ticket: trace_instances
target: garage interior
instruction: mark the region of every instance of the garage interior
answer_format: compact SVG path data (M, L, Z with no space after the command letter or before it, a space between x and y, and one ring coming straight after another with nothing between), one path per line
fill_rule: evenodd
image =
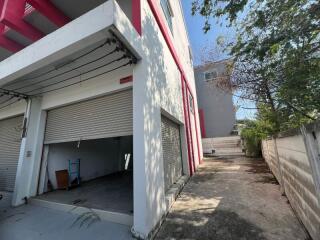
M132 124L132 90L126 90L120 92L70 105L48 111L45 139L38 192L37 199L59 203L132 215L133 211L133 147Z

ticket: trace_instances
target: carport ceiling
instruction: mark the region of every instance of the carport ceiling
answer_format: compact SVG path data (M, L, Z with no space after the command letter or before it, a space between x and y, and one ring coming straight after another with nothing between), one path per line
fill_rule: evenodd
M33 96L41 96L46 93L57 91L66 88L74 86L93 79L96 77L107 74L125 67L136 63L137 59L115 35L111 31L108 38L91 46L59 60L49 65L5 85L0 88L0 110L5 108L23 99L26 99Z

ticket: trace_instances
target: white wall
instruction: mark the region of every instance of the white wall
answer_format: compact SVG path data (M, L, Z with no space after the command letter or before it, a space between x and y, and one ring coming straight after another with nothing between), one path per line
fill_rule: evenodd
M22 100L18 102L0 110L0 120L4 119L9 118L20 115L25 113L26 109L26 105L27 105L25 100ZM1 101L3 101L2 99Z
M142 60L137 64L133 70L134 81L133 85L134 125L134 192L134 220L133 233L142 238L147 238L168 209L166 209L164 183L163 162L161 138L161 111L165 111L178 122L184 123L182 94L181 83L181 75L156 21L146 0L142 2ZM178 1L170 1L174 10L175 20L176 18L175 29L180 29L176 33L174 43L176 47L183 64L191 87L191 91L195 94L193 68L188 59L184 59L188 50L188 41L180 7ZM193 126L193 130L195 153L196 159L199 153L196 146L196 128ZM185 154L183 160L184 165L188 164ZM185 143L183 146L183 152L187 151ZM161 9L160 4L157 8ZM196 164L200 161L197 159Z
M200 125L198 110L198 104L194 73L192 60L190 57L189 46L191 49L191 45L185 23L184 15L181 3L182 0L169 0L173 11L173 22L174 34L172 35L172 39L176 50L178 54L180 62L182 63L184 72L186 76L186 79L191 89L190 89L193 95L195 103L195 114L196 120L194 121L193 115L191 115L193 123L192 124L192 133L194 145L194 152L196 153L195 158L196 168L199 164L203 156L202 151ZM200 158L198 158L198 147L199 145ZM198 139L196 138L198 134Z
M108 174L124 170L124 156L125 152L131 152L131 141L132 137L124 137L122 138L113 138L96 140L84 141L80 142L80 145L78 149L78 142L73 142L57 144L52 144L49 146L48 163L48 168L49 178L55 190L57 186L55 171L69 169L68 159L73 160L80 159L80 175L83 182L107 175Z

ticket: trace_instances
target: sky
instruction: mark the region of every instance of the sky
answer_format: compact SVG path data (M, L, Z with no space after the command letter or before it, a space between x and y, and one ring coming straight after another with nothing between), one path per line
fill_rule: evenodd
M194 16L191 15L191 6L192 0L181 0L184 9L184 13L187 26L193 54L194 62L195 65L199 64L201 57L201 53L204 48L212 48L212 46L215 46L216 40L218 37L223 36L225 39L230 40L236 35L235 30L226 26L226 22L223 21L218 23L215 19L211 23L211 30L205 34L202 29L204 25L205 19L201 16L198 15ZM254 110L243 109L242 107L249 108L254 108L254 103L247 101L242 100L234 96L233 100L235 105L239 107L236 115L237 119L242 119L247 118L251 119L254 118L255 112ZM228 55L224 54L220 54L217 56L217 60L228 58Z

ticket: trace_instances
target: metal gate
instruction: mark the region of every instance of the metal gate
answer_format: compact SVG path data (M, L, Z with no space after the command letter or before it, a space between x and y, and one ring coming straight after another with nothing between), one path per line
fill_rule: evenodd
M23 120L23 116L21 116L3 120L0 121L0 191L6 191L10 192L14 191L16 176L18 162L19 158L21 142L21 135Z
M180 126L171 120L163 116L161 118L162 142L163 153L164 173L165 189L166 191L181 177L183 172L182 165L181 143L180 130Z
M62 107L48 111L47 122L45 136L45 144L68 142L82 140L105 138L120 136L133 135L133 113L132 90L127 90L106 96Z

